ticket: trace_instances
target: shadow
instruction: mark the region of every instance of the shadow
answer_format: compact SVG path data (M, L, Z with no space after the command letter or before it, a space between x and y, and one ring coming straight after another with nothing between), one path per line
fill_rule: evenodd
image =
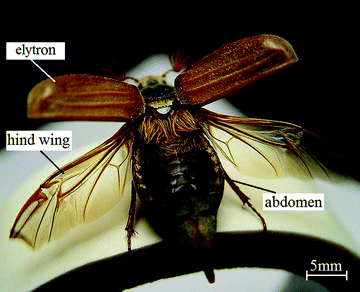
M330 291L320 284L312 280L306 281L306 279L300 276L292 274L292 276L291 274L285 283L284 282L284 287L278 292L295 292L302 291L321 292L326 292Z

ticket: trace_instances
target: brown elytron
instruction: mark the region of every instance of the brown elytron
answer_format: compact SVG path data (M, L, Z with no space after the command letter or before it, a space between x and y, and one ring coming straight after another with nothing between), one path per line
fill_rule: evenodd
M164 76L150 76L138 82L138 87L120 80L83 74L55 76L56 83L46 80L38 84L29 94L28 113L30 118L73 120L105 120L126 122L115 135L91 151L56 172L43 182L21 209L10 232L10 238L21 238L34 249L60 236L75 225L106 213L115 203L108 198L121 197L129 181L132 191L128 222L126 228L128 235L128 249L131 250L131 236L134 232L135 204L137 195L142 202L145 215L155 230L165 239L196 252L198 261L203 262L203 269L210 283L215 281L209 253L212 240L215 236L217 213L223 194L225 180L243 202L249 206L261 220L265 232L267 227L264 219L250 203L248 198L224 170L219 158L228 159L241 171L241 166L237 162L242 153L237 153L235 142L249 147L259 160L263 160L272 173L278 175L289 171L294 175L306 175L311 177L326 170L307 152L302 142L304 137L321 138L293 124L282 122L226 116L205 110L202 106L231 94L247 84L286 67L298 60L290 44L280 37L269 35L259 35L226 45L215 51L188 68L175 79L175 87L166 84ZM174 61L174 70L179 71L183 66L183 60ZM217 132L225 133L227 138L219 137ZM111 173L115 177L114 181L107 179ZM129 172L130 164L132 168L132 181Z

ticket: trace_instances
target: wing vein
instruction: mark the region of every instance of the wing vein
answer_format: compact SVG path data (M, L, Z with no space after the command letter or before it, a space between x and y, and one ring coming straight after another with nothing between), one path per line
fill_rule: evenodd
M273 164L266 156L266 155L257 148L247 141L242 138L241 136L237 135L236 135L231 131L227 129L224 125L211 122L212 125L224 131L229 134L235 138L239 140L251 148L257 153L264 159L266 160L268 164L272 167L273 171L278 175L278 172L276 168ZM231 151L229 155L233 156Z

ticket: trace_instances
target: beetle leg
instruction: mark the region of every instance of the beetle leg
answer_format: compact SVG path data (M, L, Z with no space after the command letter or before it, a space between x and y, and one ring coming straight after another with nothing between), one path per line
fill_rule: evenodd
M249 201L251 199L243 193L234 182L228 175L224 170L226 180L229 184L230 186L233 190L239 197L242 200L243 204L247 204L251 209L259 218L262 222L263 228L263 232L266 233L267 231L267 225L264 218L262 216L252 205Z
M125 229L127 232L127 238L128 250L130 253L131 249L131 236L135 233L134 226L135 216L136 198L136 192L134 187L132 185L131 200L129 212L127 224Z

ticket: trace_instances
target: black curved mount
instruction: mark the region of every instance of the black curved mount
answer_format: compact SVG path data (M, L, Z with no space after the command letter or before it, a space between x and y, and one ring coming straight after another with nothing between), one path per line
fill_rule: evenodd
M269 268L286 270L300 276L305 277L305 271L311 268L310 262L315 259L319 262L341 263L343 271L348 270L348 281L343 277L314 277L310 279L316 281L331 291L353 291L360 286L360 258L339 245L313 237L281 232L269 232L265 234L258 232L235 233L218 233L215 238L213 248L212 262L215 269L220 269L240 267L252 267ZM191 255L178 249L174 250L174 245L163 242L135 250L130 253L121 254L94 262L75 269L50 281L34 291L49 291L53 288L66 290L69 286L73 289L111 290L115 288L119 291L157 280L201 271L200 265L194 262Z

